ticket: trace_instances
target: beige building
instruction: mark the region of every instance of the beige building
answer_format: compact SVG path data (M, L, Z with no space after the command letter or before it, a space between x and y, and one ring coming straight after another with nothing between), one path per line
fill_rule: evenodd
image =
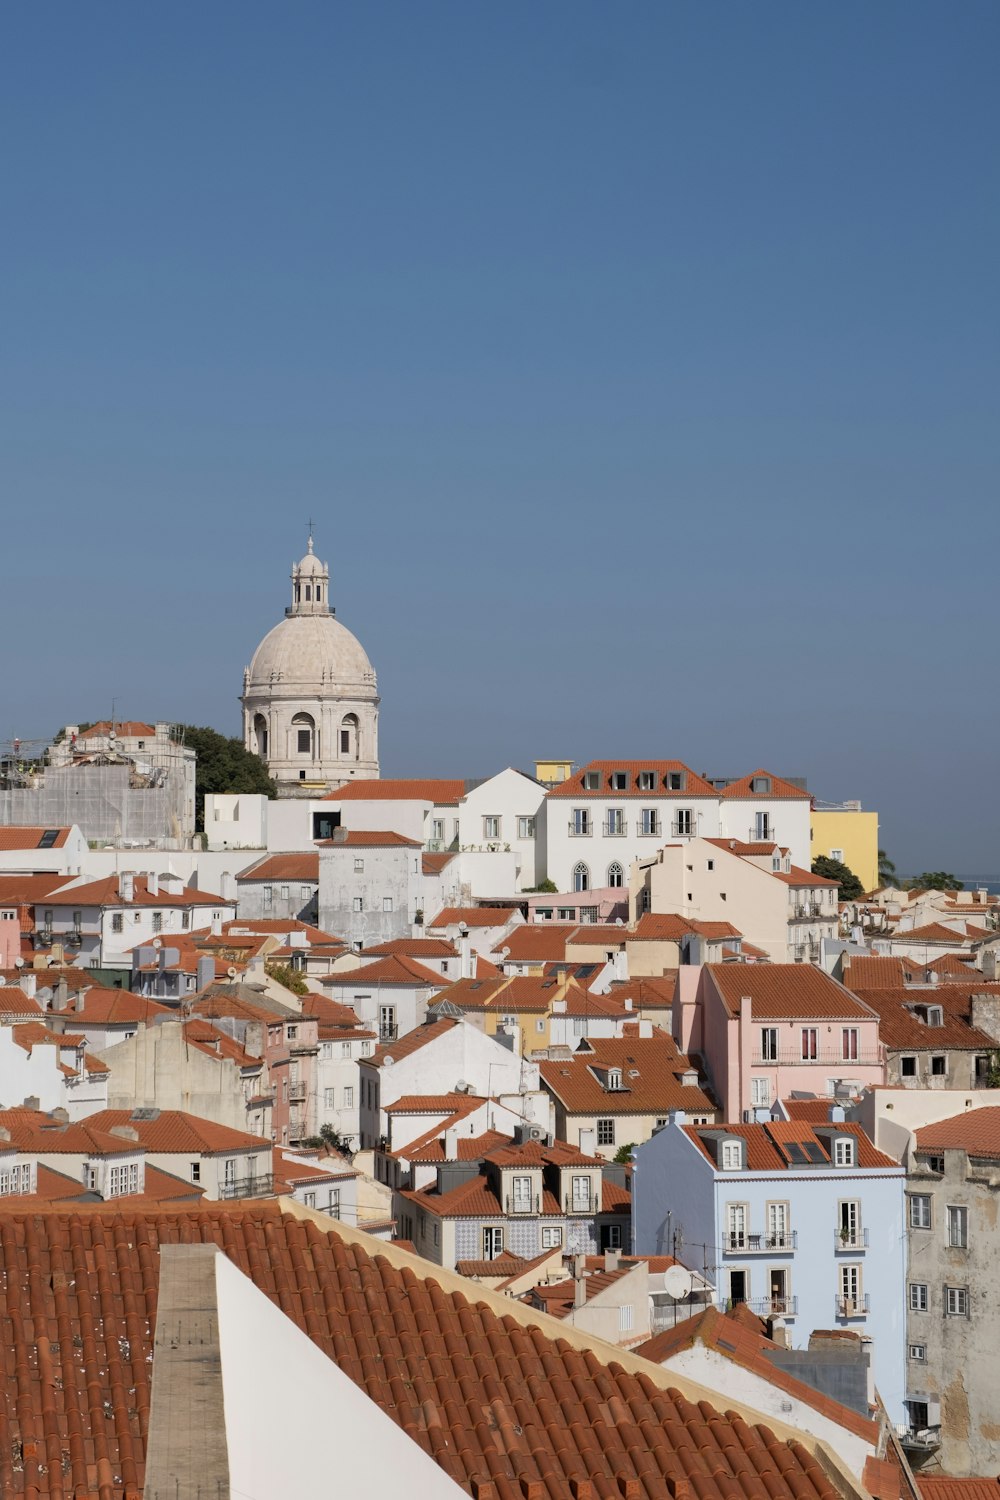
M676 914L696 924L731 924L733 931L776 962L819 962L822 941L838 936L837 885L792 864L788 851L772 843L745 843L732 839L698 838L684 844L669 844L659 849L651 860L635 862L630 873L630 913L634 919L642 913ZM699 961L717 961L705 956Z

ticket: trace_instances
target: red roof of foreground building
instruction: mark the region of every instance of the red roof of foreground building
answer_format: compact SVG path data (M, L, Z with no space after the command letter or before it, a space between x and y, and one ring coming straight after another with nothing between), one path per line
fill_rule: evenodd
M148 1112L106 1109L89 1116L86 1123L94 1129L108 1132L114 1127L126 1127L134 1130L143 1149L156 1153L184 1153L190 1151L209 1154L238 1150L272 1150L272 1141L178 1110L157 1110L153 1119L137 1117Z
M429 930L455 925L464 925L470 928L503 927L519 909L515 904L504 907L476 907L446 908L439 912L434 920L425 924Z
M671 1108L702 1114L714 1114L715 1104L699 1086L681 1083L682 1075L691 1070L697 1077L697 1070L665 1032L649 1038L589 1038L569 1060L543 1060L539 1064L541 1080L570 1114L619 1115L665 1115ZM601 1079L609 1067L621 1070L621 1088L610 1092Z
M805 964L713 965L706 965L705 972L714 983L728 1011L736 1017L741 1013L743 997L749 997L752 1019L843 1019L872 1020L872 1012L864 1002L817 967Z
M326 989L337 988L365 988L369 986L401 985L411 987L433 987L439 990L449 982L438 973L431 970L414 959L399 955L393 955L372 963L363 962L357 969L345 970L322 976L319 981Z
M83 1494L118 1500L141 1495L145 1474L161 1246L182 1243L214 1244L470 1495L497 1500L570 1500L571 1493L645 1500L669 1500L690 1489L704 1500L837 1500L838 1494L807 1437L778 1438L773 1421L756 1423L712 1406L700 1390L624 1353L577 1347L573 1336L552 1340L520 1305L507 1312L490 1293L454 1290L454 1279L414 1257L281 1210L278 1204L198 1205L186 1210L131 1211L126 1203L93 1211L0 1214L0 1249L10 1310L3 1352L7 1398L0 1408L0 1490L6 1494ZM333 1470L319 1500L336 1495L338 1478Z
M169 894L162 886L156 895L149 893L147 875L134 874L133 879L133 893L131 899L125 900L120 893L119 876L113 875L34 898L37 904L65 905L82 908L102 907L139 906L168 908L173 907L222 906L235 907L236 901L188 886Z
M138 738L155 737L155 727L140 721L119 721L101 721L79 732L78 740L107 737L113 729L117 737L134 737Z
M319 855L317 850L276 854L264 858L237 874L237 882L259 881L263 882L284 881L317 883L319 878Z
M715 1128L730 1137L740 1137L746 1144L746 1171L795 1171L801 1168L814 1173L818 1164L832 1165L830 1139L823 1131L804 1121L775 1121L749 1125L731 1124ZM852 1136L856 1143L856 1168L861 1170L888 1168L902 1171L898 1162L876 1148L859 1123L839 1122L831 1128L838 1134ZM713 1127L683 1126L684 1131L714 1167L715 1162L705 1142L712 1137ZM816 1147L823 1158L822 1163L793 1159L794 1153L788 1149L794 1145ZM853 1170L840 1167L838 1171Z
M321 847L350 847L354 848L403 847L421 848L420 841L394 831L384 830L367 831L355 829L339 828L333 838L316 841Z
M64 847L70 831L70 827L19 826L7 825L0 828L0 850L7 851L36 850L42 847L48 849ZM43 847L42 839L47 839Z
M759 768L744 777L731 783L721 790L721 797L730 800L812 800L809 792L763 769ZM752 789L752 781L758 778L766 778L770 785L769 791L763 792Z

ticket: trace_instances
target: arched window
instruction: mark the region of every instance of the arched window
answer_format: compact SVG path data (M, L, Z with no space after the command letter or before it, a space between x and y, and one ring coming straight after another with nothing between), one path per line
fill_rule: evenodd
M340 754L342 758L359 759L359 722L357 716L353 714L348 714L343 718L340 729Z
M292 719L292 729L295 740L296 753L313 757L314 751L315 724L312 716L306 713L297 713Z
M254 719L253 728L256 752L259 757L266 758L268 753L268 738L267 721L263 715L257 714Z
M590 890L590 874L587 865L581 862L575 866L574 873L574 891L578 892Z
M607 881L608 887L621 888L624 884L624 873L622 865L618 862L614 862L608 867Z

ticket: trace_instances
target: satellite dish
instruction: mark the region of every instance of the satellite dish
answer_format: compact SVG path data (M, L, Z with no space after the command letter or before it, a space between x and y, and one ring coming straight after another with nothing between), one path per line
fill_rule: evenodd
M671 1298L678 1300L689 1295L691 1288L691 1274L678 1264L667 1269L664 1275L664 1289Z
M14 960L14 964L15 968L20 969L26 965L23 956L18 955Z
M227 970L227 975L231 980L237 977L238 969L234 966L230 966Z
M162 940L159 938L154 938L152 941L152 945L154 949L159 950L162 946Z
M383 1062L383 1066L389 1066L393 1064L394 1060L391 1055L386 1057L382 1060Z

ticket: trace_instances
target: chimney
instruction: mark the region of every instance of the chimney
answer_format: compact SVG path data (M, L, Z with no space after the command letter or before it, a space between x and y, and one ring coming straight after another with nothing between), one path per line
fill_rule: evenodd
M605 1270L609 1272L617 1271L620 1268L621 1254L620 1250L608 1250L605 1254Z
M56 1012L64 1011L67 1007L68 999L68 985L64 976L59 978L54 988L51 1004L51 1009Z
M770 1331L769 1336L774 1344L783 1349L788 1349L790 1345L787 1326L781 1317L770 1319Z
M615 953L613 957L614 980L624 982L628 980L628 965L627 954L624 948Z
M831 1123L843 1123L846 1119L846 1113L844 1107L839 1104L832 1104L829 1109L828 1118Z
M196 981L196 988L199 992L212 983L215 977L215 961L210 955L200 955L197 962Z
M110 1126L110 1133L114 1135L133 1142L138 1142L139 1138L138 1132L131 1126L122 1124Z
M464 923L459 926L458 943L460 962L460 978L465 979L470 979L474 977L474 964L471 945L471 941L468 928Z
M11 1140L10 1131L5 1127L0 1127L0 1141L8 1142Z
M69 1115L67 1110L61 1107L57 1107L50 1112L50 1118L54 1121L60 1124L69 1124Z
M585 1276L582 1274L575 1278L574 1287L574 1308L577 1309L584 1307L587 1301L586 1284Z
M146 875L147 890L150 897L158 898L160 891L158 874L154 871L148 871Z
M219 895L227 902L235 903L237 894L235 880L233 874L227 870L221 874Z
M37 981L35 972L31 970L22 970L19 975L18 984L27 998L31 999L36 996L37 986Z
M75 1011L83 1011L85 1004L86 991L79 989L75 992L74 999L74 1003L72 1007Z
M121 871L118 877L118 893L120 901L127 904L132 902L134 893L134 872L130 871Z
M676 1109L668 1111L668 1119L670 1124L684 1127L687 1123L686 1111Z
M25 1096L23 1103L23 1107L29 1110L38 1111L40 1107L40 1100L38 1096Z

